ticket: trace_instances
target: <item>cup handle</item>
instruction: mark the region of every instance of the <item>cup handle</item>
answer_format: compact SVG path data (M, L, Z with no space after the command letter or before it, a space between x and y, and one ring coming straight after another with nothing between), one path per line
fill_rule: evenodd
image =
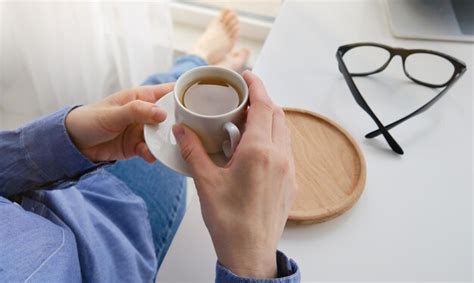
M239 130L237 126L234 124L230 122L226 122L223 127L223 129L227 132L229 136L229 140L224 141L222 147L224 153L227 158L230 158L234 152L237 146L240 141L241 135Z

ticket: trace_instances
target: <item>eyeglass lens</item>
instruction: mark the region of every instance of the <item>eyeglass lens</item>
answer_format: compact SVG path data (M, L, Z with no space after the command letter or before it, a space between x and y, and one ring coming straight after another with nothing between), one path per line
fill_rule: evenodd
M426 53L415 53L410 55L406 58L405 65L405 69L408 74L413 78L422 82L435 85L442 85L448 82L451 78L455 71L453 64L449 61L443 57L434 54Z

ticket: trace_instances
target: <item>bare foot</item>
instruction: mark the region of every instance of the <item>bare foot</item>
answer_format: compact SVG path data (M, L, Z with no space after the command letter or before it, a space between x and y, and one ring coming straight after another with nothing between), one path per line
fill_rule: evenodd
M221 12L221 14L210 23L203 34L192 49L190 53L200 56L210 64L215 64L223 59L232 49L239 35L239 23L237 15L231 10L226 9Z
M216 65L224 67L231 69L235 71L239 71L243 69L246 62L248 58L250 53L248 49L244 48L242 48L237 51L233 51L228 53L222 60L216 63Z

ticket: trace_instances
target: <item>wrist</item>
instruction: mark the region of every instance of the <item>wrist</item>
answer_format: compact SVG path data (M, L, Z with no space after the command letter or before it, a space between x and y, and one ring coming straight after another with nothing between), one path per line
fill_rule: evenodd
M74 116L77 110L77 108L73 108L67 115L65 118L65 127L69 137L76 147L77 147L75 133L75 125Z
M96 162L98 160L95 160L84 151L84 144L83 140L92 140L92 136L90 135L90 131L87 127L87 123L88 122L84 123L87 117L83 112L85 106L80 105L71 109L71 110L67 115L65 119L65 127L68 135L71 141L78 151L85 157L92 162Z
M272 251L274 252L263 254L257 254L253 253L249 255L239 254L238 258L234 255L231 259L227 259L219 260L219 262L237 276L242 277L264 279L277 277L277 272L276 251Z

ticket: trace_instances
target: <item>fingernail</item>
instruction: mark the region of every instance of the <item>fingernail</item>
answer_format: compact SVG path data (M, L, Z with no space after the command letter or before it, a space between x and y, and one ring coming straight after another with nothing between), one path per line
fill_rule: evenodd
M180 141L184 135L184 128L183 126L179 124L174 124L172 128L173 134L178 143L180 143Z
M152 108L152 112L153 118L157 120L162 121L166 119L166 113L158 107L157 106L153 106Z

